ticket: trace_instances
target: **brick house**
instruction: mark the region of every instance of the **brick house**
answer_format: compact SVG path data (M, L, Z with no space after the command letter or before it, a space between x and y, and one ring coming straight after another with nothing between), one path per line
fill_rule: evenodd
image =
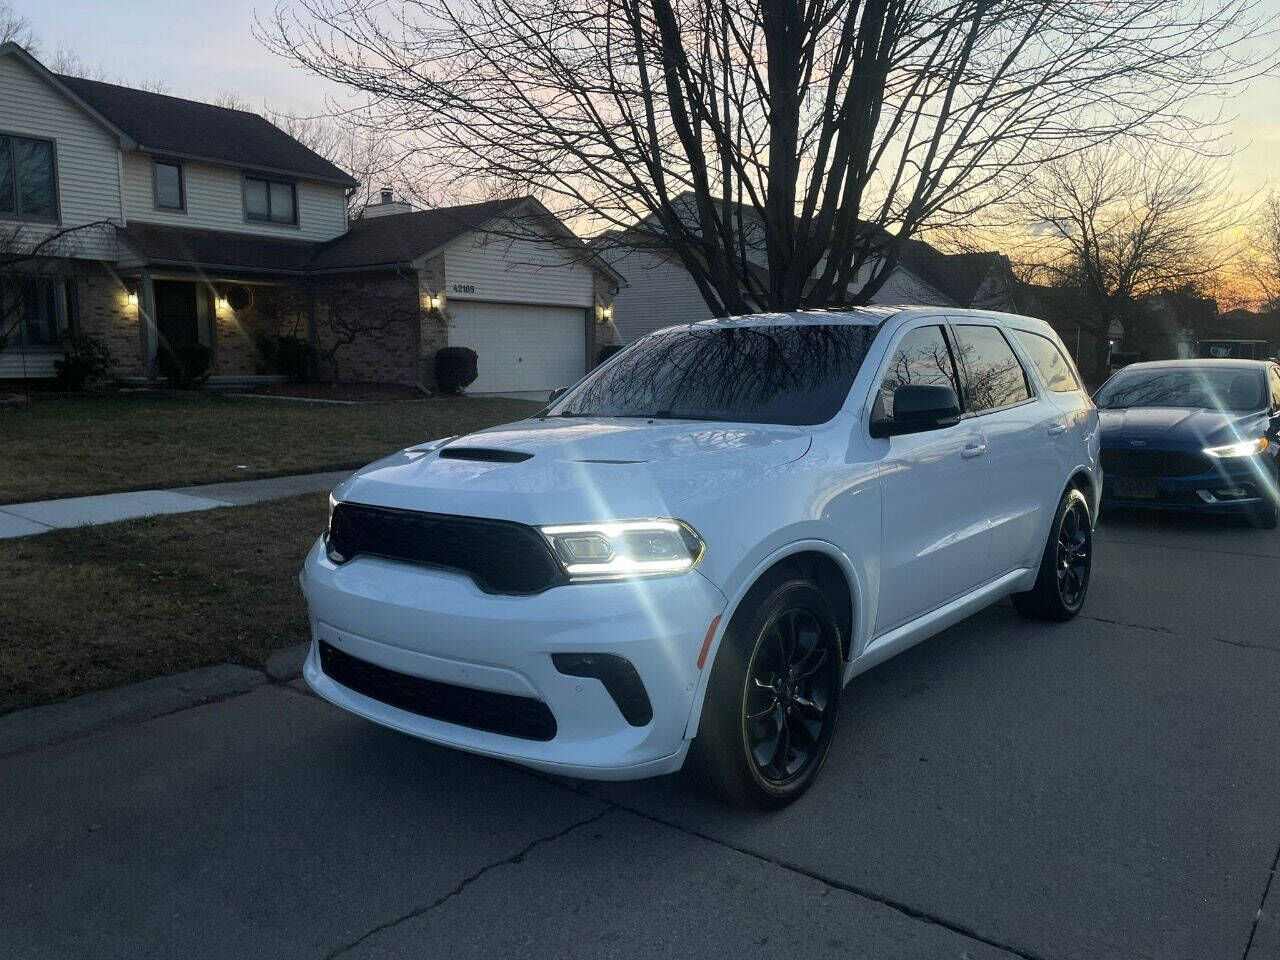
M347 199L356 181L258 115L50 72L17 44L0 44L0 378L51 378L67 332L78 329L109 344L119 378L154 379L162 346L201 343L210 350L214 376L237 380L272 372L263 346L282 334L307 339L336 378L432 386L432 358L441 345L470 346L480 354L480 375L471 391L541 391L573 381L586 370L601 343L613 342L612 301L623 280L533 198L517 198L422 211L392 199L389 192L358 221L348 222Z

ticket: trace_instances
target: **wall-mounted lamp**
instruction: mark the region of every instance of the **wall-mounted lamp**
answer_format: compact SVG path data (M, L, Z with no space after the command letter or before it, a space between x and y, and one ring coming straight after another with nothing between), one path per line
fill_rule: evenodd
M138 295L136 291L130 291L127 295L127 299L130 306L136 307L138 305L139 301Z
M215 304L217 310L223 312L227 311L230 307L228 299L225 294L219 293L216 298Z
M137 281L127 281L125 284L126 294L126 298L129 305L133 307L137 306L139 302L138 289L138 285Z
M611 322L612 316L612 305L600 305L598 309L598 321L603 324Z
M439 294L430 294L428 298L428 302L430 310L439 310L441 306L441 298Z

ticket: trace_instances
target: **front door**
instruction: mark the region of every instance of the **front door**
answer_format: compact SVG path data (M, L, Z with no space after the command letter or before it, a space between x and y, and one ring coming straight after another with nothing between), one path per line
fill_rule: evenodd
M986 565L990 535L984 434L976 418L966 417L953 427L871 441L884 446L880 463L883 535L881 587L874 634L878 636L973 589L981 582ZM872 418L891 417L893 393L899 385L949 385L963 397L949 338L941 323L913 327L902 335L890 355L875 402Z
M199 327L195 283L183 281L158 281L154 282L155 318L159 339L158 350L163 351L166 346L173 347L190 345L199 343Z

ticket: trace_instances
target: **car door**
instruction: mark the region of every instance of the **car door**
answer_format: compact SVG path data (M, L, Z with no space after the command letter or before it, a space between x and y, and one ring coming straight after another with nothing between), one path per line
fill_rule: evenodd
M981 424L970 417L952 427L871 440L872 449L879 454L882 500L882 554L881 585L874 633L878 636L972 589L979 581L986 562L989 535L987 520L989 498L982 478L985 447ZM893 392L903 384L949 385L962 398L961 384L945 321L938 319L913 324L897 334L876 382L880 385L872 401L871 420L892 417Z
M982 460L983 486L987 496L990 543L982 580L988 581L1037 562L1043 549L1043 537L1049 521L1045 511L1055 511L1062 491L1060 452L1056 434L1061 432L1063 412L1041 395L1011 344L1004 328L992 321L979 321L969 317L952 317L953 329L965 383L969 414L981 425L988 451Z

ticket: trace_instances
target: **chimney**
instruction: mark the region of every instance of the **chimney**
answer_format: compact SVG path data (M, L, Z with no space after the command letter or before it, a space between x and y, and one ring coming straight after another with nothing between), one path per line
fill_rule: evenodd
M379 194L380 198L379 202L369 204L363 212L362 216L368 218L412 212L413 208L407 201L394 199L393 189L388 186L380 188Z

